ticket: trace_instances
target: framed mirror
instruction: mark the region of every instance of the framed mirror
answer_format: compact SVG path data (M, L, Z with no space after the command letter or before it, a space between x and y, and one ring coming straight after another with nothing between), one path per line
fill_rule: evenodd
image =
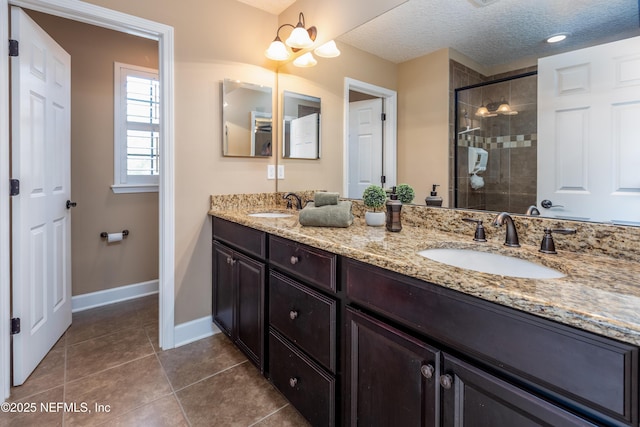
M320 159L320 132L321 102L320 98L287 91L284 91L283 98L283 158L300 159Z
M265 86L229 79L225 79L222 83L222 147L224 156L235 157L270 157L272 153L273 128L272 123L272 88Z

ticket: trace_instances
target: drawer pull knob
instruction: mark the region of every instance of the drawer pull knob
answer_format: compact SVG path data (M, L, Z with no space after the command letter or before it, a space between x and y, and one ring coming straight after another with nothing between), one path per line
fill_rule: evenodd
M297 386L298 380L297 378L293 377L289 379L289 384L291 388L295 388Z
M422 365L421 368L421 372L424 377L428 379L430 379L432 378L435 371L435 368L430 364L426 365Z
M296 256L291 256L290 261L291 264L294 265L298 263L299 262L299 258Z
M230 257L227 257L226 262L230 265L234 265L236 261Z
M449 374L445 374L445 375L440 376L440 384L443 388L447 390L451 388L453 383L453 379L452 378Z
M289 314L289 316L291 320L295 320L298 316L299 315L298 311L294 310L291 310Z

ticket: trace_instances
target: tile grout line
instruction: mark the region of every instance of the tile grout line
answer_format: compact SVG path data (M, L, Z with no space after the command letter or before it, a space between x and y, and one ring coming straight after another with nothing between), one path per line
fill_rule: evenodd
M246 359L244 361L240 362L222 370L215 372L215 373L202 378L175 391L175 392L179 392L187 388L206 380L239 366L249 362L249 361L250 360Z
M172 395L176 401L182 413L184 419L189 427L193 426L191 422L187 415L182 403L178 397L175 390L161 361L158 355L158 352L155 352L155 356L168 383L172 392L170 395Z
M290 403L286 403L285 405L268 414L262 418L251 424L247 427L252 427L256 425L274 415L284 409L290 405Z

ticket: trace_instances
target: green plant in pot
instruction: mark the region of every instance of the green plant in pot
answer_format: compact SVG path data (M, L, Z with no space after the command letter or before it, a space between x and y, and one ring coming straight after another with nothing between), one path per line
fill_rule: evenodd
M371 210L365 211L365 220L368 226L381 226L385 224L386 216L385 212L381 210L384 206L386 201L386 193L382 187L375 185L371 185L365 189L362 195L364 206Z
M406 184L399 184L396 188L396 193L399 199L403 204L407 204L412 202L415 198L415 194L414 190L410 185Z

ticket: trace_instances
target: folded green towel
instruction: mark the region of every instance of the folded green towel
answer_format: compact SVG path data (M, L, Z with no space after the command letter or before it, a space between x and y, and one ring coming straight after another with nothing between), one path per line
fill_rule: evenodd
M334 205L328 205L316 207L314 202L310 202L299 212L299 223L304 226L329 227L340 227L345 228L350 226L353 222L354 217L351 212L352 205L351 201L341 201Z
M316 207L321 207L327 205L338 205L339 193L335 192L316 192L314 196L314 202Z

